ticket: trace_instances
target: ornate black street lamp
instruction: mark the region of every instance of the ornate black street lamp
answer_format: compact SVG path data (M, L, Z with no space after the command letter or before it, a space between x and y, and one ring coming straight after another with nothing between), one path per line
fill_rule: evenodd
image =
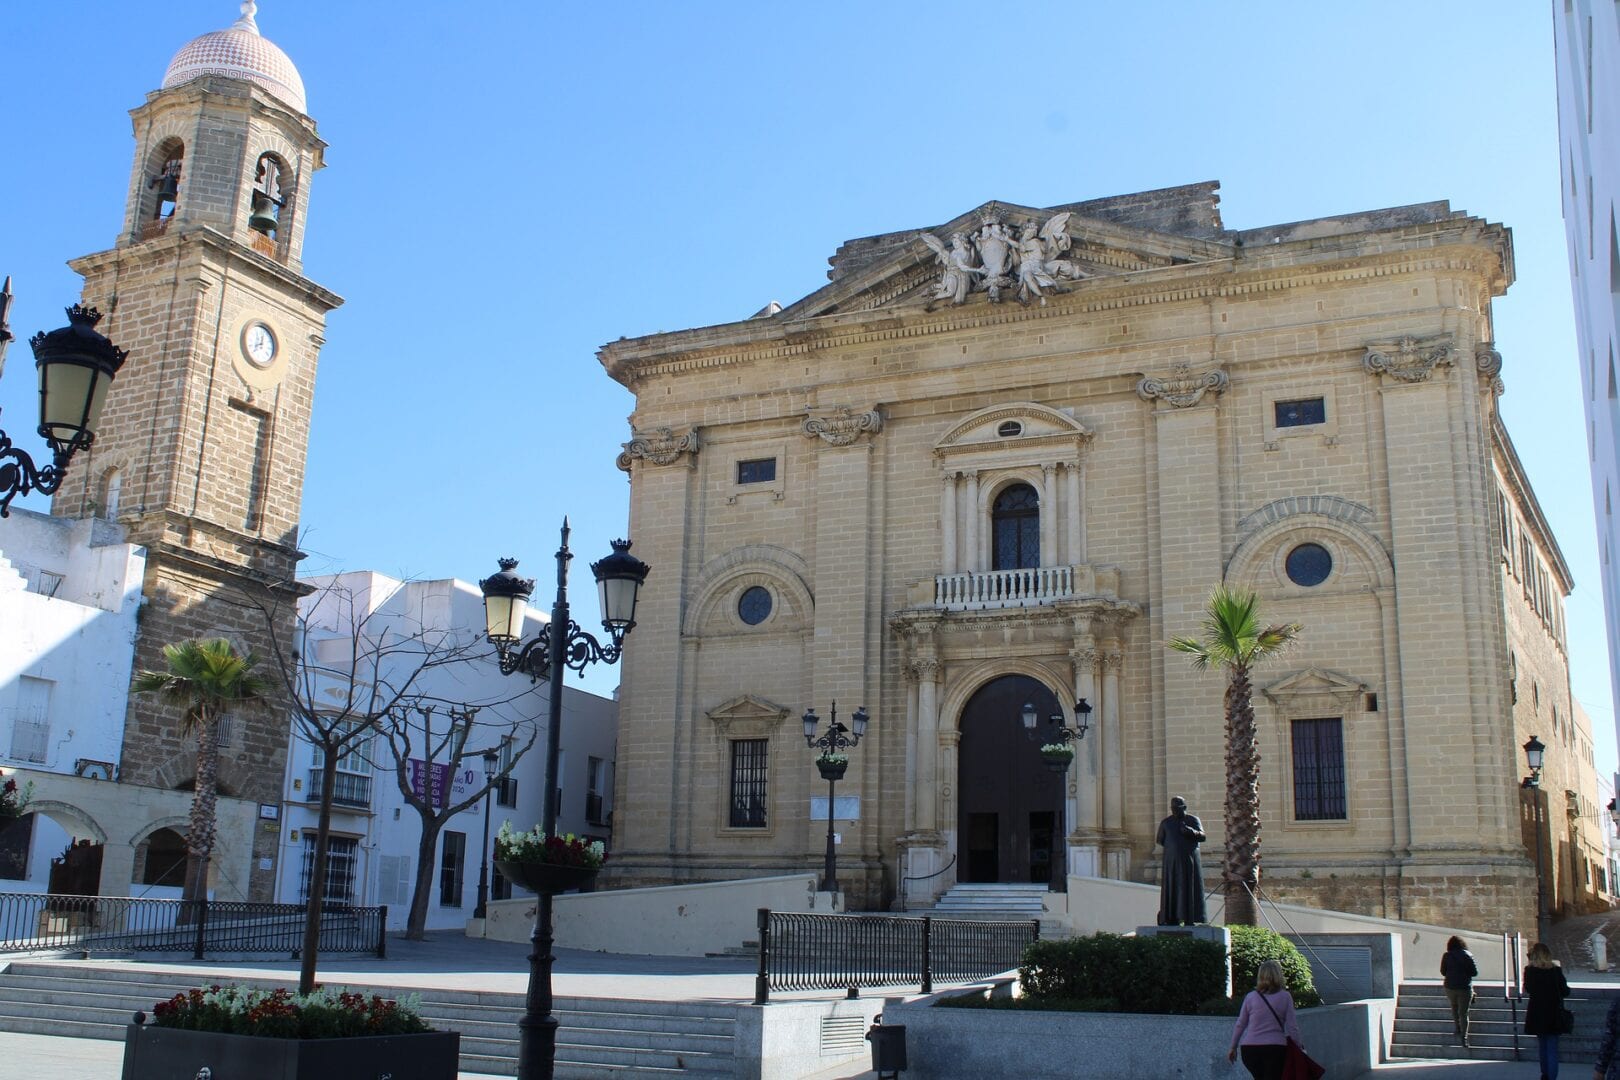
M549 622L532 641L520 644L533 580L516 576L517 559L500 558L500 572L479 583L485 599L488 636L496 649L502 674L522 672L533 680L548 679L549 693L542 829L548 837L556 834L556 790L565 667L582 674L591 663L616 663L622 655L623 638L634 628L638 593L649 572L649 566L629 554L630 540L613 540L611 555L591 565L598 585L603 623L611 641L605 646L571 620L567 592L570 528L566 517L561 527L561 545L557 552L557 590ZM553 963L552 890L540 889L534 930L531 938L530 973L525 1013L519 1023L520 1039L517 1076L522 1080L551 1080L554 1074L557 1021L553 1015L552 972Z
M29 454L16 447L4 431L0 429L0 517L8 516L11 500L35 490L50 496L59 488L73 453L92 444L111 381L127 357L127 351L119 349L94 329L101 316L96 309L75 305L67 309L69 326L47 333L41 332L29 340L36 359L40 393L40 423L38 431L52 449L52 462L40 469ZM13 338L6 318L12 299L9 276L0 292L0 371L3 367L6 347Z
M485 813L483 833L483 845L477 891L477 901L472 917L484 920L487 916L489 876L491 807L493 796L492 780L499 768L499 751L491 747L482 754L483 775L485 782Z
M1521 783L1522 788L1529 792L1533 810L1533 830L1535 838L1535 867L1537 895L1536 910L1538 940L1545 941L1550 922L1544 885L1542 827L1544 815L1543 794L1540 789L1540 777L1543 766L1545 747L1533 734L1523 747L1530 773Z
M1041 742L1040 754L1043 762L1049 770L1064 778L1081 742L1089 729L1089 717L1093 709L1085 698L1079 698L1076 703L1074 728L1066 727L1061 711L1047 716L1047 730L1043 733L1037 731L1037 711L1034 705L1026 702L1021 711L1021 719L1026 738ZM1066 791L1060 789L1057 829L1061 854L1066 852ZM1065 853L1062 858L1053 860L1054 878L1051 887L1057 891L1066 891L1067 859Z
M1076 707L1076 726L1072 729L1066 726L1061 712L1048 716L1046 733L1037 732L1037 711L1033 703L1026 703L1021 710L1022 725L1027 739L1042 741L1042 757L1046 765L1054 772L1066 773L1080 742L1089 730L1089 717L1093 709L1085 698L1079 698Z
M829 784L826 849L820 891L837 893L835 838L835 784L847 771L848 757L844 751L858 744L865 733L870 719L864 707L858 708L851 718L852 730L838 721L836 704L834 700L826 734L817 738L819 718L811 708L802 717L804 733L808 746L819 751L816 763L821 775Z

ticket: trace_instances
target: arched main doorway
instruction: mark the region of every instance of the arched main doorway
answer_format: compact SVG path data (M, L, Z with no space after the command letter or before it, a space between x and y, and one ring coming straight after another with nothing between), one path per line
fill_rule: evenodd
M1030 702L1042 718L1059 711L1059 700L1047 686L1029 676L1009 675L993 679L974 693L963 709L960 725L958 792L958 881L1052 883L1063 867L1063 776L1045 768L1035 743L1025 736L1021 719L1022 707Z

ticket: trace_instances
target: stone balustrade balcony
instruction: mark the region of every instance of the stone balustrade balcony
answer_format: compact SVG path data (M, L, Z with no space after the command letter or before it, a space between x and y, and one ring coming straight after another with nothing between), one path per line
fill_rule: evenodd
M1118 568L1075 564L1001 570L989 570L942 574L912 586L908 598L910 607L962 611L1036 607L1063 601L1102 596L1118 596Z

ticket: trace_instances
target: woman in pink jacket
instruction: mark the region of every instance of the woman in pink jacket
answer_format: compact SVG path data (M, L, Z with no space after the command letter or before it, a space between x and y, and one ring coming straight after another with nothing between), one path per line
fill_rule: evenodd
M1255 1080L1281 1080L1287 1042L1290 1038L1304 1047L1292 999L1279 961L1271 960L1262 963L1257 970L1256 988L1245 996L1235 1027L1228 1059L1235 1063L1241 1050L1242 1062Z

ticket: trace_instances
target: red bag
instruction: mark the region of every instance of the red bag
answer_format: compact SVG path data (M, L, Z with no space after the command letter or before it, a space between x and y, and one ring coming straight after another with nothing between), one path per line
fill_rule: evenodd
M1319 1080L1325 1073L1326 1069L1310 1057L1293 1038L1288 1038L1287 1043L1281 1080Z

